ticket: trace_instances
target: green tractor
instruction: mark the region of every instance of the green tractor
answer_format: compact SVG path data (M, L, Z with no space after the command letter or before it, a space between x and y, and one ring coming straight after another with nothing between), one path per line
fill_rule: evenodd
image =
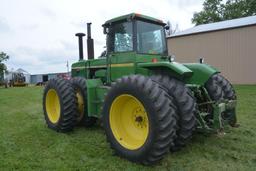
M87 44L88 60L83 59L83 33L77 33L79 45L79 61L72 65L72 80L56 79L50 79L45 88L43 98L43 108L46 122L48 127L59 132L71 131L77 125L84 125L88 127L94 125L97 120L102 121L108 142L116 154L131 161L146 164L153 164L162 159L168 151L175 151L185 146L195 131L219 133L224 131L224 127L229 125L233 127L237 126L236 119L236 94L230 82L223 77L218 70L211 66L206 64L201 60L197 63L189 63L183 64L175 62L172 57L168 56L165 32L166 24L157 19L143 15L133 13L106 21L103 25L104 34L106 34L106 51L98 59L94 59L94 47L91 35L91 23L87 23Z

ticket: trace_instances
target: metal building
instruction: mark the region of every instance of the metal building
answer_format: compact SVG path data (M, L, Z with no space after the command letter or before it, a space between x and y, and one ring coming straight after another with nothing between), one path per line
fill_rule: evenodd
M190 29L174 34L167 38L168 44L168 49L170 54L175 55L176 61L184 63L193 62L199 61L200 56L204 58L206 63L216 67L221 71L223 75L229 79L232 83L237 84L256 84L256 16L251 16L238 19L224 21L215 23L196 26Z
M36 84L46 82L51 79L56 78L60 78L69 79L71 73L49 73L47 74L37 74L31 75L31 82L29 83L34 84Z

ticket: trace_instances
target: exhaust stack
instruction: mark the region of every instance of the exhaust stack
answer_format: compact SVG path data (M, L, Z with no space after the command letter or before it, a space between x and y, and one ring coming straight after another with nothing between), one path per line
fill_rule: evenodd
M83 36L85 36L85 34L83 33L78 33L74 35L78 37L79 52L79 60L83 60L84 59L83 52Z
M91 37L91 24L93 23L87 23L87 47L88 59L94 59L94 41Z

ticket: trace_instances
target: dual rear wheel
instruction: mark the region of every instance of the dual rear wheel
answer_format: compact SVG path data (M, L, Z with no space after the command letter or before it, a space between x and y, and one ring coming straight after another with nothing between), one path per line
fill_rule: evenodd
M172 99L173 103L176 105L177 109L176 114L175 116L177 121L176 130L176 137L173 144L171 145L170 150L173 151L177 151L184 147L191 138L196 126L196 117L195 119L196 111L196 102L189 88L187 88L183 82L162 72L158 72L151 76L151 79L162 85L166 90Z
M48 126L50 128L60 132L66 132L72 130L76 123L77 118L76 99L76 95L74 90L71 85L71 83L65 80L61 79L51 79L47 84L44 90L43 101L43 107L45 119Z
M87 112L87 102L86 85L85 78L78 77L71 80L66 80L58 78L49 80L44 90L43 101L43 107L45 119L48 127L59 132L67 132L72 130L77 125L84 125L88 127L93 125L97 120L94 118L88 117Z

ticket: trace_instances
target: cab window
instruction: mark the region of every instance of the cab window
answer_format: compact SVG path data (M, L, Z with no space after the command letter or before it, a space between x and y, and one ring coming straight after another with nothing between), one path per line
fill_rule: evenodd
M132 26L132 22L124 22L126 23L122 23L116 24L110 27L108 35L108 48L110 52L120 52L133 51L133 35Z
M138 53L149 54L165 54L167 50L166 49L166 43L164 31L163 26L151 23L149 23L141 21L137 21L137 49Z

